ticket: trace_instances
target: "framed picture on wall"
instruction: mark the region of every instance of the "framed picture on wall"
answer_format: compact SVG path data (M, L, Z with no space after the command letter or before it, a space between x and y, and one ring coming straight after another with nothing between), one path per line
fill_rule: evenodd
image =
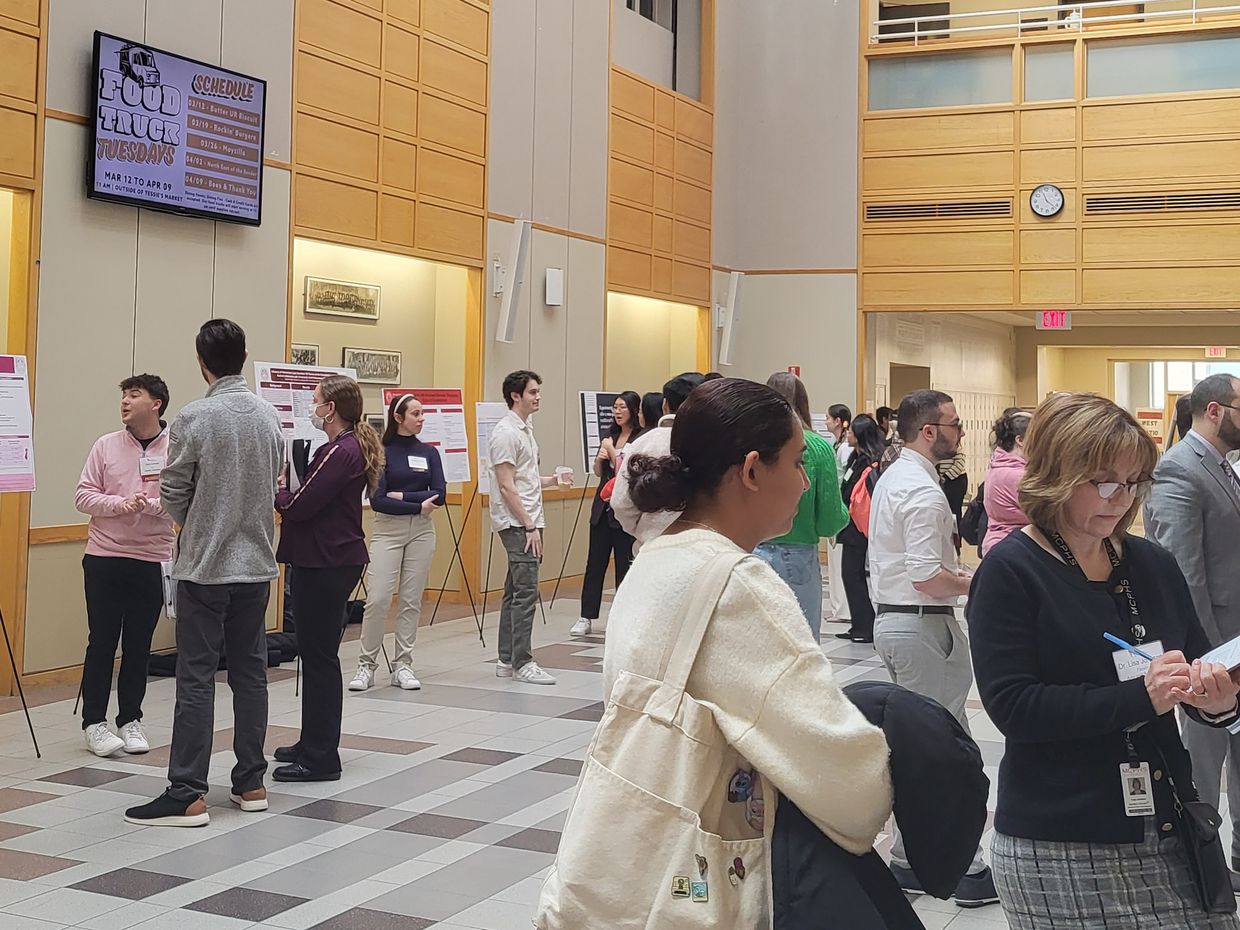
M365 321L375 321L379 320L381 291L380 286L307 276L305 280L305 312L314 314L338 316Z
M356 369L359 382L389 384L399 384L401 380L401 353L397 351L344 347L342 354L342 367Z
M382 435L386 426L384 414L365 414L365 419L369 425Z
M290 362L295 365L318 366L319 346L311 344L297 344L295 343L291 345Z

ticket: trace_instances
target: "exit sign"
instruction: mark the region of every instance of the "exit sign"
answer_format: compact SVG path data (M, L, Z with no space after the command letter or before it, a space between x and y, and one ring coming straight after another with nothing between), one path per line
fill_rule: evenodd
M791 373L800 378L801 372L801 366L797 365L789 365L787 371Z
M1072 329L1072 311L1048 310L1039 312L1035 324L1036 330L1068 331Z
M1205 348L1205 357L1209 359L1225 359L1227 356L1227 348L1224 346L1209 346Z

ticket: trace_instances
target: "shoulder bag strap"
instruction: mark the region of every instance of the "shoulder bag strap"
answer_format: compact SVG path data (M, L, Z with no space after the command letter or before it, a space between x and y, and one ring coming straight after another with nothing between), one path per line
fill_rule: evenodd
M680 629L667 660L662 683L647 705L647 713L653 718L663 723L670 724L678 712L688 679L694 665L710 620L735 567L747 557L749 553L737 552L721 554L712 558L689 591L685 601L687 610L682 617Z

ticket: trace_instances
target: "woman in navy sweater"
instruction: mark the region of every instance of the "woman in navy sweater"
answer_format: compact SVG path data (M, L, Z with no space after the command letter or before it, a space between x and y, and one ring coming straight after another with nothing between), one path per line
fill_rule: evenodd
M343 697L339 653L347 600L368 560L361 518L363 491L374 487L383 469L383 451L377 434L362 418L362 395L355 380L332 374L315 388L311 413L314 424L325 433L329 441L317 450L303 482L295 492L287 489L287 470L281 475L275 505L282 518L277 560L294 567L292 586L298 647L302 662L302 725L300 738L294 746L277 748L276 761L289 763L273 771L274 780L300 782L338 780L342 771L339 753Z
M367 579L368 597L364 613L358 669L348 689L363 692L372 686L392 598L399 587L392 686L415 691L422 687L413 670L413 651L421 615L422 599L436 544L433 512L445 503L446 485L439 451L417 438L424 425L423 405L410 393L395 398L389 406L387 425L382 439L386 464L370 498L375 517Z

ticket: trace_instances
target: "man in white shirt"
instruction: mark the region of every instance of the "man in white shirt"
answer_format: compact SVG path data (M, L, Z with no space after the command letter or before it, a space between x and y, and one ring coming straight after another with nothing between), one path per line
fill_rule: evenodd
M894 682L943 705L968 730L965 707L972 680L969 647L954 613L959 598L969 592L971 575L961 568L953 541L956 521L939 483L937 464L954 459L965 433L951 397L935 390L918 390L903 398L896 419L903 446L898 458L883 473L873 492L870 517L868 562L871 575L871 592L876 604L875 647ZM958 906L977 907L998 901L992 878L979 850L969 871L955 891ZM891 868L902 888L912 893L923 893L910 868L898 830L893 843Z
M614 513L625 532L635 537L635 554L642 544L660 535L681 516L678 512L643 513L633 503L629 494L629 464L637 454L658 458L670 454L671 430L676 412L694 389L703 382L705 376L696 372L685 372L668 381L663 388L663 414L656 429L649 430L625 446L623 462L617 473L610 502Z
M538 595L539 569L543 551L542 532L545 526L542 489L557 484L557 477L539 475L539 453L531 419L541 404L541 378L533 371L521 370L509 374L503 381L503 394L510 412L492 430L488 451L491 474L490 519L503 544L509 563L500 613L496 675L532 684L554 685L557 681L532 659L532 632Z

